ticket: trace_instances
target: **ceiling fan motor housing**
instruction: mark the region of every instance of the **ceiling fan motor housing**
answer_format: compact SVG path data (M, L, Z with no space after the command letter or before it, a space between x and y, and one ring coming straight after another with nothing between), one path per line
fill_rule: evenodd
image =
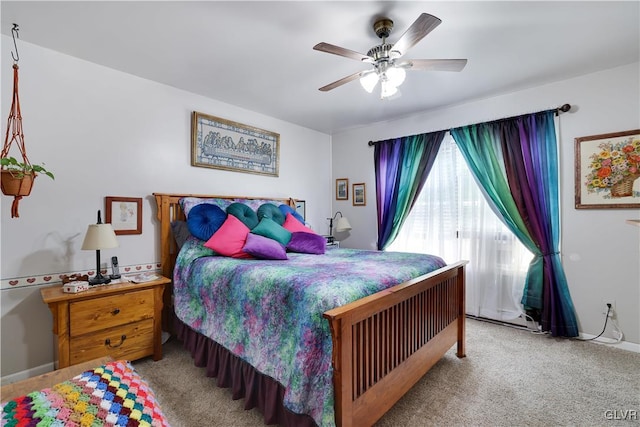
M378 20L374 23L373 28L378 37L384 39L389 37L390 33L393 28L393 21L387 18L383 18Z

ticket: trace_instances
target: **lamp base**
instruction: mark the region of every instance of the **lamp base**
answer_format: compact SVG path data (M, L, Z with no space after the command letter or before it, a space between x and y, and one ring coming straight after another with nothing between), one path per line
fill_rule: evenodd
M111 278L103 276L100 274L88 280L90 281L89 282L90 286L107 284L111 282Z

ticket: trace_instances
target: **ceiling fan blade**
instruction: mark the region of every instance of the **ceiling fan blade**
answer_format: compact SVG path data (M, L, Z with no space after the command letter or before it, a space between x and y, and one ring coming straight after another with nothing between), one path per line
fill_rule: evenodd
M397 67L409 70L445 71L461 71L467 65L467 59L410 59L412 60L407 60L400 63L396 64Z
M426 13L422 13L417 19L405 32L393 46L392 51L396 51L399 57L403 55L412 47L439 25L442 21L436 17Z
M367 55L344 48L326 43L322 42L317 44L312 48L315 50L337 55L363 62L373 62L373 58L372 58Z
M365 71L361 71L348 76L322 87L318 90L325 92L333 89L352 81L355 80L361 76Z

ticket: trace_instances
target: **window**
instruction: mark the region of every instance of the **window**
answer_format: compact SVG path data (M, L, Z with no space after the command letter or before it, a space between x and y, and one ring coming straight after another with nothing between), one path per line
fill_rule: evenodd
M452 137L448 135L444 139L432 170L413 208L399 234L388 250L427 253L439 255L448 263L463 259L470 261L467 267L467 314L511 322L523 315L521 300L526 274L532 255L517 239L499 219L489 206L469 170Z

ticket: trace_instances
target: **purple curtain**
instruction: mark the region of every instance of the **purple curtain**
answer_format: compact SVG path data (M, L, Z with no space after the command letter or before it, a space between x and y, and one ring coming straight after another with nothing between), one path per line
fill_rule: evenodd
M381 141L375 144L374 158L376 181L376 194L378 225L378 237L377 246L378 250L385 250L395 239L422 188L433 165L446 131L435 132Z

